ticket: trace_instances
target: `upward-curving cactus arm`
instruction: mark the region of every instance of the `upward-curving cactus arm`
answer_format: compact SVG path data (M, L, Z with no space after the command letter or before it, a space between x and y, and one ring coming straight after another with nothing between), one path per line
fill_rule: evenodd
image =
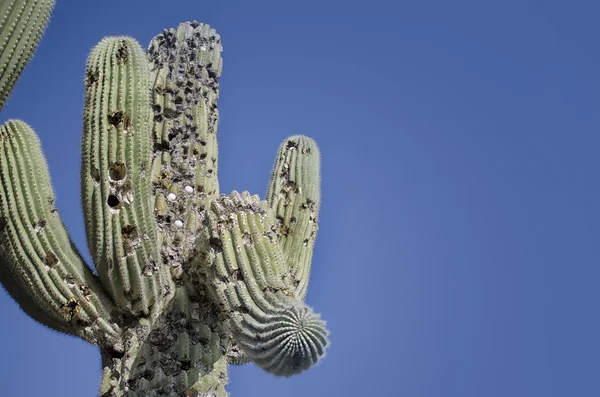
M50 14L55 4L55 0L0 0L0 109L1 111L14 86L37 46L49 19Z
M291 272L293 276L294 291L302 298L306 295L314 245L318 228L318 216L320 205L320 152L314 140L306 136L296 135L288 138L282 143L278 151L267 193L267 201L270 208L274 211L278 224L278 230L281 236L280 243L289 262Z
M150 198L151 133L150 114L150 90L149 73L144 52L134 39L123 37L110 37L101 41L90 54L86 74L86 102L84 112L84 128L82 142L82 168L81 172L82 200L89 246L104 287L123 311L133 314L159 313L173 292L169 270L160 264L158 255L156 231Z
M212 204L208 215L205 244L205 252L211 263L207 270L207 278L212 281L212 288L225 310L230 313L231 326L235 339L250 359L267 371L279 376L290 376L306 370L318 362L325 353L328 342L325 322L293 292L292 285L293 278L285 256L279 244L280 237L275 220L265 202L260 202L258 196L234 192L228 196L224 195Z
M0 279L8 291L28 314L41 323L56 330L79 336L93 343L106 343L117 338L119 334L119 327L112 322L111 313L116 308L102 289L96 276L89 270L72 244L54 206L54 196L50 183L50 179L38 139L32 129L21 121L13 120L0 127Z

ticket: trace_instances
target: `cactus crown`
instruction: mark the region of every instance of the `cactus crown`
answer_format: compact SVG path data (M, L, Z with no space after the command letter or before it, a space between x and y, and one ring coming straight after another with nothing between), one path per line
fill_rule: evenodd
M50 178L39 141L33 130L21 120L11 120L0 127L0 282L28 315L49 328L76 336L101 347L103 366L102 396L149 395L151 390L167 395L225 395L226 365L251 361L275 375L290 376L310 368L322 358L329 342L324 320L304 303L317 228L320 199L320 153L313 139L302 136L289 137L279 148L265 201L248 193L219 194L217 139L219 80L222 68L220 36L209 25L191 22L157 35L145 52L132 37L107 37L92 50L86 66L82 146L81 193L88 244L97 273L91 271L71 242L55 208ZM12 1L0 3L2 58L0 107L32 52L47 21L54 1Z

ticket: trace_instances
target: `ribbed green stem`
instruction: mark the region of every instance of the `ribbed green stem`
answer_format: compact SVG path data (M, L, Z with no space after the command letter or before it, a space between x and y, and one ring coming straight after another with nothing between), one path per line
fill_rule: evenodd
M228 196L223 196L212 203L209 215L206 247L209 257L214 257L212 267L208 269L208 277L212 282L212 287L220 302L230 314L232 330L236 340L250 359L267 371L279 376L289 376L302 372L318 362L323 355L328 344L325 322L291 290L292 281L285 257L278 242L279 238L275 219L266 207L266 202L260 202L257 196L251 196L246 192L241 194L234 192Z
M161 265L158 254L156 232L150 197L151 135L150 94L149 74L144 52L135 40L124 37L104 38L93 50L88 60L86 75L86 102L84 112L84 129L82 141L82 198L89 246L103 285L121 309L132 314L148 315L152 311L156 316L173 293L169 269Z
M278 151L267 193L267 200L278 221L278 227L281 237L280 243L287 258L294 278L294 292L302 298L306 295L314 245L318 228L318 216L320 204L320 152L315 142L310 138L299 135L290 137L283 142Z
M13 120L0 127L0 280L24 311L41 323L56 330L79 336L92 343L110 343L118 337L120 328L112 322L111 313L115 311L114 305L102 289L97 278L86 265L71 242L54 205L54 197L47 168L37 136L29 126L19 120Z
M40 40L46 26L55 3L55 0L1 0L0 5L0 110L2 109L16 82L32 56Z

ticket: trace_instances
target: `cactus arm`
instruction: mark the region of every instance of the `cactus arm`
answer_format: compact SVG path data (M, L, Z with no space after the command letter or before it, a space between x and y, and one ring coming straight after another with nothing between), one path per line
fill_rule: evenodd
M103 285L123 311L136 315L146 315L160 312L166 299L172 296L172 285L168 269L159 265L155 225L151 209L150 190L151 137L150 114L150 90L148 69L144 52L135 40L124 37L105 38L94 48L88 60L86 75L86 102L84 112L84 130L82 140L82 198L88 243Z
M280 242L289 264L294 278L294 290L301 299L306 295L314 245L318 228L318 216L320 204L320 152L313 139L298 135L287 138L281 145L278 151L267 193L267 202L275 214L278 224L278 228L281 238Z
M55 3L55 0L1 0L0 5L0 110L2 109L15 84L38 44L46 26Z
M42 324L59 331L79 336L92 343L108 342L118 336L118 327L112 323L111 315L114 305L101 288L98 279L85 264L71 242L54 206L54 197L47 168L37 136L29 126L19 120L11 120L0 127L0 279L7 290L26 312Z
M234 192L213 202L208 215L206 241L205 246L213 260L206 279L212 280L212 289L226 312L231 313L231 328L235 339L250 359L267 371L276 375L289 376L302 372L317 363L324 354L328 343L325 322L297 296L292 292L289 269L279 243L275 219L266 207L266 203L260 203L258 198L245 192L241 194Z
M222 66L220 36L209 25L190 22L179 24L177 29L167 30L153 38L146 53L152 70L154 125L154 146L153 183L158 227L161 232L162 257L167 259L175 266L183 265L185 260L194 249L196 235L202 227L203 212L209 202L219 194L218 177L218 155L216 138L218 119L217 101L219 94L219 79Z

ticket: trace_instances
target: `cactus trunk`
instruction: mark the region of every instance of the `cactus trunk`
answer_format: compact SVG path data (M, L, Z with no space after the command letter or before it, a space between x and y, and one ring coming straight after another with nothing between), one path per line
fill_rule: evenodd
M220 343L218 334L212 333L208 327L200 325L199 321L192 315L190 321L182 321L182 312L170 307L170 315L162 317L151 326L149 322L142 320L126 331L120 345L126 348L123 351L101 347L102 368L102 379L100 389L100 397L133 397L154 396L177 397L181 396L214 397L223 397L227 395L224 388L227 382L227 358L220 355ZM184 297L175 297L176 301ZM175 301L174 306L179 306Z

